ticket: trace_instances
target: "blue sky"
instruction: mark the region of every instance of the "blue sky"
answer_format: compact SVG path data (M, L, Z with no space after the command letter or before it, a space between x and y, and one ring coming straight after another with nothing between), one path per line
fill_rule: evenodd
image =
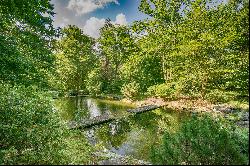
M105 19L110 18L114 24L128 25L132 23L133 21L138 20L142 20L147 18L147 15L141 13L138 9L139 3L140 5L140 0L52 0L51 3L54 4L54 10L56 14L54 18L54 26L58 27L58 26L62 27L68 25L68 24L75 25L83 29L85 33L95 38L99 37L99 30L104 24Z

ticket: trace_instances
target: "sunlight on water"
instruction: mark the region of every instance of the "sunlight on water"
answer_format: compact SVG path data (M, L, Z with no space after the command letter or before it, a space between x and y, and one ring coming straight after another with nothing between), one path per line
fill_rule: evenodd
M101 112L99 107L97 106L96 102L93 101L93 99L86 99L87 106L87 110L88 109L90 114L90 118L93 118L101 115Z

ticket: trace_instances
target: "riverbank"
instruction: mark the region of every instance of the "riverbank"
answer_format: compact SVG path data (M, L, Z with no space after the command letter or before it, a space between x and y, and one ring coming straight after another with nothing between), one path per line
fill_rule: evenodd
M245 102L239 102L235 101L227 103L212 103L206 100L198 99L188 99L168 100L162 98L158 98L152 97L143 100L133 101L125 99L123 99L120 101L127 103L135 105L138 107L151 105L164 106L164 107L180 111L187 111L195 113L202 113L206 112L218 115L219 114L227 119L231 120L229 121L233 121L238 125L244 127L249 127L249 104Z
M232 101L227 103L213 103L203 99L199 98L198 99L184 98L174 100L154 97L147 98L142 100L137 100L133 101L125 98L122 98L122 96L110 95L100 95L94 97L102 103L107 103L113 105L117 105L126 107L137 108L147 106L163 106L166 108L168 108L179 111L186 111L194 113L202 113L206 112L218 115L220 115L232 121L235 121L236 124L245 127L249 127L249 103L247 102Z

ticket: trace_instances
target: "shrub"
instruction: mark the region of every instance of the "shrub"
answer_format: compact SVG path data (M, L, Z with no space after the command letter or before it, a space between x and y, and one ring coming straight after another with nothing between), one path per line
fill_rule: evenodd
M225 91L217 89L215 89L206 94L205 98L209 100L209 101L216 102L228 102L236 99L237 95L235 92L229 91Z
M35 87L12 86L5 84L0 84L0 112L1 110L0 119L0 164L67 164L71 163L78 164L83 164L88 162L90 156L91 148L84 137L76 132L69 131L59 117L58 111L54 109L51 102L52 97L46 92L41 91ZM77 147L78 144L81 148Z
M140 88L139 83L134 82L130 82L132 83L124 84L122 87L121 92L126 98L133 99L139 95L139 92Z
M53 108L51 104L51 97L49 97L48 93L42 92L34 87L22 87L12 86L4 84L0 84L0 106L1 110L0 119L0 128L1 138L0 142L1 148L1 159L0 163L11 164L17 163L22 164L26 163L30 164L53 163L58 163L62 154L59 149L62 149L62 137L63 131L61 128L60 120L53 111Z
M84 165L92 165L96 163L99 158L96 156L92 156L92 154L91 154L94 149L94 148L90 146L87 140L84 136L82 132L80 130L76 130L72 131L72 129L67 135L65 138L64 143L66 148L63 151L63 157L65 157L60 160L63 160L59 163L57 164L63 164Z
M248 131L236 127L224 122L220 119L216 120L207 115L199 117L194 116L190 119L183 122L179 130L173 133L166 131L164 135L162 144L157 147L152 148L151 157L153 162L157 164L181 164L204 165L211 164L220 165L237 164L248 164L249 153L248 150Z
M164 83L162 84L151 86L147 89L147 95L151 96L164 97L174 97L175 91L175 89L174 84L170 83Z

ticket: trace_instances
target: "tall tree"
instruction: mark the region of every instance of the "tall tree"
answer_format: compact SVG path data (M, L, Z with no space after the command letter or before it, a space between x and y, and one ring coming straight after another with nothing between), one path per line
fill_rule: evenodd
M51 52L51 42L56 32L52 25L53 7L48 0L28 1L14 1L2 0L0 4L0 52L0 80L14 84L15 83L21 83L26 85L35 84L42 85L46 85L47 75L51 70L54 58L53 54Z
M115 25L111 24L107 19L105 26L101 29L101 35L98 41L100 45L101 53L103 61L103 79L104 83L103 86L104 90L110 89L108 90L111 92L119 92L120 87L122 84L121 76L120 74L120 70L122 66L128 59L128 58L132 53L137 51L137 46L136 48L135 42L132 36L129 28L125 26Z
M91 69L95 60L95 57L93 53L94 39L84 34L82 30L78 27L69 25L69 26L62 29L62 35L61 39L57 42L57 71L58 77L64 90L77 90L77 92L80 90L86 90L85 83L88 73Z
M144 38L142 38L142 42L148 53L153 53L161 58L161 65L164 78L166 83L173 83L184 93L198 93L204 97L206 93L215 89L234 91L238 89L245 94L248 90L247 86L249 72L247 71L248 63L248 57L249 49L243 46L249 44L248 33L249 24L248 19L248 9L249 3L246 1L230 1L226 3L219 3L215 1L198 0L194 1L169 1L165 0L153 1L142 0L140 7L141 11L153 17L153 20L134 24L134 29L139 31L144 30L147 32Z

